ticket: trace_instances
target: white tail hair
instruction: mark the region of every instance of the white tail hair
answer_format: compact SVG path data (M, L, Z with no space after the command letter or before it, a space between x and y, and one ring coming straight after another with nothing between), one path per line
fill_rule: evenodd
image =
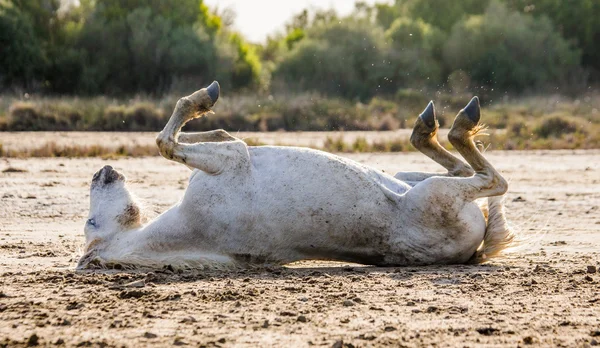
M505 217L504 206L504 196L496 196L487 198L487 208L482 206L482 210L486 219L486 229L482 243L476 252L470 260L470 263L482 263L490 260L490 259L498 256L515 241L515 235L509 226Z

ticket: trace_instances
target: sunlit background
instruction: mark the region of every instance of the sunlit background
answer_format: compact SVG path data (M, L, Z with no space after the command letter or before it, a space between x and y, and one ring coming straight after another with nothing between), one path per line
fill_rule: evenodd
M177 99L218 79L223 93L215 115L194 121L185 127L194 131L221 128L240 132L297 131L395 131L411 128L414 119L431 99L436 103L440 125L448 128L455 113L477 94L488 115L486 122L494 131L488 139L492 148L515 149L566 148L600 148L600 44L600 1L512 0L371 0L355 2L351 0L254 0L0 0L0 131L158 131L163 127ZM323 145L334 151L405 151L413 149L407 139L375 146L368 136L348 144L331 139Z
M235 14L235 18L234 27L240 31L247 39L253 42L264 42L268 35L285 30L285 24L294 15L305 9L318 10L327 10L334 9L340 16L345 16L351 13L355 7L354 0L326 0L322 1L314 0L298 0L294 1L280 0L258 0L254 1L242 0L206 0L206 4L210 6L218 11L228 9L232 10ZM377 0L366 0L365 3L372 5ZM382 3L386 1L378 1Z

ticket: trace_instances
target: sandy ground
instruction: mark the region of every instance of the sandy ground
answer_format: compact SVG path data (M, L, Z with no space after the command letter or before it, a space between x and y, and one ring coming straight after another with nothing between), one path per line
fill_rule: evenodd
M107 162L127 175L132 189L145 203L148 214L154 216L176 202L185 190L189 170L158 157L104 161L100 159L0 159L0 346L55 345L78 346L294 346L357 347L380 346L551 346L580 347L600 344L600 275L593 270L600 265L600 151L545 151L541 152L491 152L487 156L512 183L507 197L508 217L527 243L507 256L479 266L380 268L320 262L305 262L286 267L246 271L177 273L167 270L148 273L80 273L73 271L83 240L83 226L87 213L89 183L94 172ZM364 154L347 156L389 172L404 170L438 170L437 165L418 153L402 154ZM26 170L1 172L9 167Z

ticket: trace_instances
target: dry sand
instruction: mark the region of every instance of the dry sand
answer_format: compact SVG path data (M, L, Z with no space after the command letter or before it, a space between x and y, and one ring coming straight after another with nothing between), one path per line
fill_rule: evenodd
M128 176L131 188L144 202L151 217L176 202L185 190L189 170L158 157L104 161L100 159L54 159L0 160L0 346L53 345L80 346L323 346L327 347L404 346L586 346L600 343L600 276L594 269L600 261L600 151L546 151L538 152L491 152L488 157L512 183L507 197L508 217L526 242L521 249L481 266L382 268L321 262L302 262L289 267L230 272L174 273L168 270L148 273L80 273L73 271L83 239L83 225L87 214L89 183L94 172L107 162ZM418 153L402 154L364 154L347 156L392 173L399 170L438 170L437 165ZM9 168L22 169L26 172L1 172Z

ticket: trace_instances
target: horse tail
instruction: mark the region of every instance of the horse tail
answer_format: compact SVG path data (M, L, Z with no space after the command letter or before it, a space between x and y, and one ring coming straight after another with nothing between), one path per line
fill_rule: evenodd
M482 263L488 261L492 258L499 256L503 250L510 246L515 241L515 234L508 225L505 215L503 202L504 200L504 196L496 196L492 197L488 197L487 207L488 209L486 228L483 241L481 245L470 260L470 263Z

